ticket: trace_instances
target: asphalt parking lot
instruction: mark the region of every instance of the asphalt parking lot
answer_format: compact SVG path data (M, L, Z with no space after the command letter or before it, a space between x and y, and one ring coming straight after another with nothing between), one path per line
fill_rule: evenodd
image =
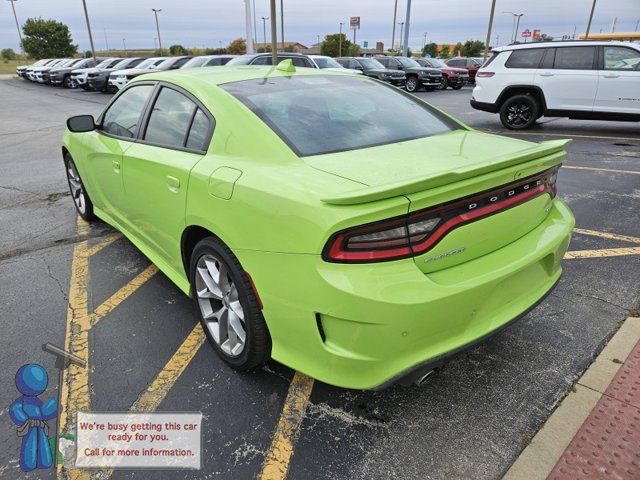
M421 388L392 387L379 393L339 389L310 380L275 362L257 372L242 375L227 368L204 341L191 302L130 243L105 224L87 226L77 222L73 203L68 196L59 143L66 117L83 113L98 114L110 96L98 93L48 88L10 77L0 79L0 267L3 334L0 338L0 443L0 478L55 478L54 471L23 474L18 466L19 443L6 409L18 395L13 386L14 374L23 363L41 363L50 374L50 394L57 394L55 360L40 348L44 342L82 347L90 367L74 376L75 388L66 393L72 407L97 411L203 411L203 468L199 471L119 471L102 473L100 478L255 478L267 471L288 471L287 479L500 478L631 310L640 308L640 124L571 121L564 119L544 119L532 130L517 134L504 131L497 116L473 110L468 105L471 88L417 94L475 128L534 141L574 138L558 181L559 193L570 205L578 221L560 284L547 300L518 323L448 364ZM74 411L67 411L65 421L73 419Z

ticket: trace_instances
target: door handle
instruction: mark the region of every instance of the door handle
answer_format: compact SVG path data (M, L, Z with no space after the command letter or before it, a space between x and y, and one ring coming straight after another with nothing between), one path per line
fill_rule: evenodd
M604 78L617 78L620 76L617 74L608 74L604 75Z
M120 173L121 168L120 161L118 160L112 160L112 164L113 168L116 173Z
M178 178L171 176L167 175L166 179L169 190L175 193L179 192L180 186L180 181Z
M540 76L547 77L555 76L554 75L554 74L550 72L544 72L540 74Z

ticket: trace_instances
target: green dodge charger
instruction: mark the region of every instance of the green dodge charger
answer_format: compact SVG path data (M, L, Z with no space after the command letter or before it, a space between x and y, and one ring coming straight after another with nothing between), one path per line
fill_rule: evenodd
M557 283L574 224L572 212L556 194L556 179L567 141L534 143L478 132L408 93L368 77L294 67L286 60L275 67L238 66L151 73L136 78L111 101L99 117L83 116L69 118L61 148L71 193L80 216L89 221L98 217L121 231L186 294L192 296L209 343L229 366L244 370L255 368L271 358L322 381L346 388L373 389L396 383L417 385L450 356L493 334L533 308Z

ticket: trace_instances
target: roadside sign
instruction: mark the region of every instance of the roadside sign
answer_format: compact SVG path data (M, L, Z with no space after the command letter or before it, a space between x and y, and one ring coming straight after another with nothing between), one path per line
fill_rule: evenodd
M350 17L350 28L353 29L359 29L360 27L360 18L359 16L357 17Z
M540 37L540 29L534 29L533 32L533 39L539 39Z
M368 48L368 41L363 41L363 48Z
M532 36L531 31L529 29L525 29L522 33L521 36L527 38Z

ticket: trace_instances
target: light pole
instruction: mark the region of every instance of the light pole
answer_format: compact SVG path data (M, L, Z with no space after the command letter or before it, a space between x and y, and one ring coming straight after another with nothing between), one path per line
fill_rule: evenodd
M423 48L423 52L426 47L427 43L427 33L429 32L424 32L424 37Z
M126 44L126 40L124 37L122 40L123 44L125 57L128 57L128 54Z
M276 0L270 0L270 1L271 37L272 63L273 67L277 65L277 30L276 17L277 13L276 8Z
M270 17L261 17L263 22L263 42L265 46L265 52L266 50L266 44L267 46L266 37L266 20L270 19L268 18Z
M283 52L285 49L284 27L284 16L283 1L285 0L280 0L280 4L281 22L281 46Z
M86 4L86 0L82 0L83 2L84 13L87 26L88 33L92 55L94 62L97 66L97 61L96 59L94 46L92 34L90 25L88 13Z
M394 3L393 24L392 35L391 50L395 50L395 31L396 27L397 9L397 0L395 0Z
M520 21L520 17L524 16L522 15L524 14L517 14L513 12L508 11L504 11L501 13L505 14L509 14L513 15L513 29L511 43L515 42L517 38L517 32L519 25ZM517 23L516 21L517 18Z
M484 59L486 62L486 60L488 53L489 44L491 35L493 20L495 11L495 6L496 0L492 0L492 4L491 6L489 22L486 40L485 42L484 55Z
M109 51L109 48L107 35L106 28L104 28L104 34L105 40L106 50Z
M158 51L157 42L157 37L154 37L154 54Z
M162 9L153 9L152 7L152 11L154 12L157 30L157 35L160 54L161 57L163 53L163 51L160 33L158 17L158 13L162 11Z
M397 50L401 51L403 47L402 40L403 42L403 35L404 23L406 22L398 22L398 26L399 24L401 29L400 32L400 42L399 49Z
M339 57L343 56L342 55L342 27L344 23L345 22L340 22L339 27Z
M409 45L408 47L409 39L410 24L411 4L411 0L407 0L406 12L405 25L403 40L403 46L402 55L406 57L408 54Z
M589 35L593 17L595 8L596 6L596 0L593 0L592 7L591 9L587 27L585 35L585 39L587 39Z
M14 2L18 0L7 0L12 3L11 4L18 33L20 42L20 46L22 53L24 53L24 49L23 44L21 32L19 25L19 24L16 13Z

